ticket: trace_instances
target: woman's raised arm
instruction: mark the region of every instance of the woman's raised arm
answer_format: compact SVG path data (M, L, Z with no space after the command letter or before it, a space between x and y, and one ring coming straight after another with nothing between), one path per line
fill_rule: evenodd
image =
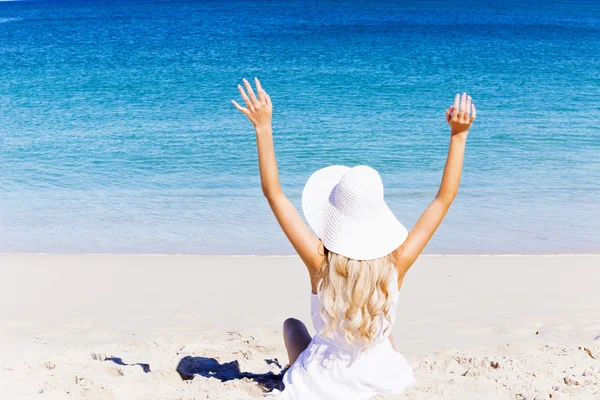
M272 105L270 97L262 88L259 80L255 78L256 89L258 96L254 93L252 86L246 79L243 80L246 90L239 84L238 89L247 107L242 107L236 102L232 100L233 105L241 112L247 116L254 126L256 133L259 166L262 190L278 222L294 248L309 270L312 279L320 267L323 256L319 254L320 241L316 238L302 219L294 206L283 193L279 182L277 165L273 143L271 119L272 119Z
M451 128L451 135L448 155L439 190L434 200L426 209L409 233L407 238L399 249L400 263L398 267L405 271L413 264L431 238L445 216L458 191L462 170L465 147L469 129L476 117L476 111L470 97L463 93L462 97L457 94L453 105L446 112L446 119Z

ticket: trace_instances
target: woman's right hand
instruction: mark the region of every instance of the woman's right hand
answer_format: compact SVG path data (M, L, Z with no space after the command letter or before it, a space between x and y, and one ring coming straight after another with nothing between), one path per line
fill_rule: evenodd
M458 93L455 97L454 103L446 112L446 119L451 128L451 132L452 136L457 135L462 135L465 139L471 126L476 117L476 111L475 106L472 102L471 96L469 96L464 92L461 97Z
M241 112L247 116L254 126L257 131L271 128L272 110L272 105L270 97L263 89L258 78L255 78L256 89L258 93L258 98L255 94L249 82L245 79L242 79L248 93L248 96L241 85L238 85L238 89L247 107L242 107L236 102L232 100L233 105Z

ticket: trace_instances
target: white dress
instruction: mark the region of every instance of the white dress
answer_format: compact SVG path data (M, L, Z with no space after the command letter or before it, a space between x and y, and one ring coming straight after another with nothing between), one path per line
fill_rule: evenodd
M313 324L317 333L308 346L299 356L282 378L286 389L276 398L292 400L368 400L379 393L399 393L415 383L414 375L404 356L393 349L388 337L395 320L399 292L394 278L390 289L393 297L390 315L392 327L382 314L381 319L381 329L374 345L363 351L346 343L341 332L334 332L334 338L326 338L321 333L325 325L320 314L322 308L319 296L311 293L311 312ZM384 334L385 327L389 327L388 331Z

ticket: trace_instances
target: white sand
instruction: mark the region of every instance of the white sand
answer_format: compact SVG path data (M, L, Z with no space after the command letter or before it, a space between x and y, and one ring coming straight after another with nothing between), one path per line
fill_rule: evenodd
M296 257L120 256L0 255L0 399L243 399L259 397L263 391L257 381L273 387L273 374L278 374L287 361L281 335L281 322L290 315L309 322L309 286L307 272ZM394 334L398 348L407 356L419 382L403 396L385 396L390 399L600 399L600 256L428 256L420 258L405 280ZM197 374L184 381L176 369L182 358L185 369ZM220 379L236 378L223 383Z

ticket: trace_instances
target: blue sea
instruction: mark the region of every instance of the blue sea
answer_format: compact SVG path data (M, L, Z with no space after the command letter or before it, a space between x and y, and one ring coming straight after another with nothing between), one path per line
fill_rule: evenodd
M229 100L238 98L237 85L243 78L259 77L274 103L273 127L282 187L298 207L303 186L313 170L333 164L374 166L383 177L389 205L405 225L411 227L437 192L450 138L443 114L458 91L472 94L479 116L469 135L461 189L445 221L425 251L430 254L563 253L600 253L600 1L481 1L453 2L434 0L386 1L71 1L0 1L0 252L105 253L293 254L261 194L253 129L247 120L233 108Z

